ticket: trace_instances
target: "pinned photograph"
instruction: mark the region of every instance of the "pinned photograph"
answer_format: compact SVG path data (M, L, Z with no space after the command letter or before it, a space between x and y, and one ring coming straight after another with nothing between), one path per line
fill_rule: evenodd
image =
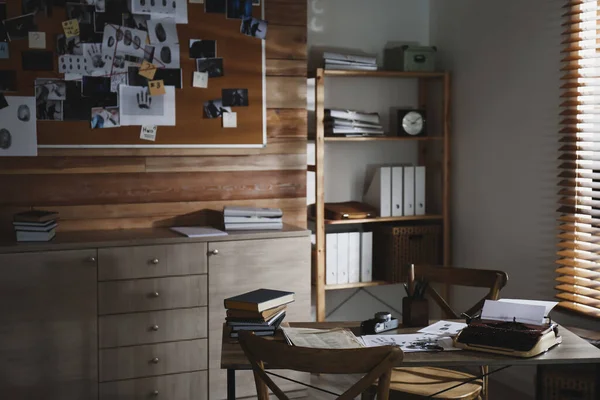
M35 87L36 99L36 112L38 120L44 120L63 121L63 104L61 100L49 100L50 94L48 88L44 85L40 85Z
M105 26L102 44L102 55L105 62L111 64L115 55L130 55L134 57L143 58L148 33L143 31L138 30L131 28L127 28L108 24Z
M223 106L248 106L248 89L222 89L222 94Z
M83 52L79 36L75 36L67 38L64 34L57 35L56 51L58 55L63 55L67 54L72 55L83 55Z
M205 13L214 13L225 14L227 5L226 0L204 0L205 4Z
M17 75L15 70L0 70L0 92L11 92L17 90Z
M87 65L88 59L82 55L62 55L58 57L59 66L59 73L68 73L85 74L88 70Z
M206 72L209 74L209 78L221 77L224 75L223 58L208 58L204 59L196 59L196 68L197 72Z
M147 23L151 16L149 15L135 15L131 13L122 13L122 26L137 29L143 31L148 31L148 27Z
M261 39L265 39L266 37L268 25L267 21L258 19L251 17L247 18L243 18L242 21L240 31L242 33L249 36L254 37Z
M39 78L35 80L36 94L40 86L45 87L42 89L45 94L47 100L66 100L66 82L62 80L56 79Z
M46 12L47 10L47 0L21 0L22 8L22 14L34 13L34 14L38 12Z
M111 67L110 60L103 55L102 48L101 44L90 43L86 43L82 45L83 55L86 59L87 72L95 76L102 75L106 73L110 72Z
M180 49L179 44L166 44L156 46L152 62L160 68L180 68Z
M37 156L36 106L36 99L33 97L6 97L9 106L0 109L0 156Z
M244 17L252 17L252 0L227 0L227 19L241 19Z
M152 79L155 80L162 80L165 86L173 86L176 88L182 88L182 76L181 69L173 68L160 68L157 69ZM143 76L139 74L139 66L129 66L127 75L128 77L128 85L131 86L147 87L149 80Z
M100 107L96 108L91 108L91 128L94 129L112 128L120 126L120 122L119 107Z
M17 17L3 20L3 23L7 36L10 41L22 39L27 39L29 31L37 31L37 26L34 20L34 14L28 14Z
M4 42L0 42L0 59L8 59L10 54L9 52L9 48L8 43Z
M94 76L83 76L82 83L83 83L82 90L82 95L85 97L95 97L102 96L105 94L111 93L111 81L110 77Z
M204 103L204 114L206 118L211 119L217 118L221 117L224 113L232 111L230 107L224 106L221 99L217 99L215 100L210 100Z
M177 5L178 1L174 0L166 1L135 0L131 0L131 12L134 14L144 14L149 15L164 14L175 15L177 11Z
M65 7L66 8L67 20L75 19L81 24L92 24L94 15L95 7L82 4L74 3L67 3Z
M104 13L106 10L106 1L108 0L94 0L95 4L95 11L98 13Z
M165 94L160 96L151 96L147 87L143 87L121 86L119 92L120 117L122 126L139 125L175 126L175 88L171 86L165 86Z
M190 45L189 50L190 58L194 59L203 58L216 58L216 40L210 40L190 39Z
M174 44L179 43L177 29L175 21L173 18L167 18L163 19L152 19L147 22L148 28L148 33L150 40L150 44L156 45L163 44Z

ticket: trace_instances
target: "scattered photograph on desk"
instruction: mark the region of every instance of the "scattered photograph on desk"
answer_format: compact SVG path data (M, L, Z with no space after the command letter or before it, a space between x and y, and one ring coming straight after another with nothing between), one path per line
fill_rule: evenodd
M216 58L216 40L210 40L190 39L189 53L190 59L207 58Z
M249 102L248 101L248 89L222 89L222 95L223 105L226 106L238 107L239 106L248 106Z
M0 92L12 92L17 90L17 76L16 71L12 70L0 70Z
M67 16L67 20L75 19L78 20L79 24L93 24L93 19L94 15L95 7L77 3L67 3L65 7Z
M227 5L225 0L204 0L205 6L205 13L214 13L225 14Z
M203 59L196 59L196 72L207 72L209 77L210 78L221 77L224 75L223 58L207 58Z
M204 103L204 114L206 118L211 119L218 118L222 116L226 112L232 112L231 108L224 106L221 99L217 99L215 100L210 100Z
M34 20L34 14L28 14L17 17L3 20L4 28L8 37L10 41L22 39L28 39L28 33L31 31L37 31L37 26Z
M118 107L100 107L96 108L91 108L91 129L99 129L119 127L120 125L120 116Z
M252 0L227 0L227 9L226 11L228 19L241 19L244 17L252 17Z
M46 100L66 100L66 82L62 80L56 79L39 78L35 80L36 96L41 95L45 96Z
M240 32L248 36L255 37L261 39L265 39L267 34L268 25L267 21L251 17L246 17L248 18L243 18L241 23Z
M68 38L63 34L57 35L56 51L58 55L63 55L67 54L72 55L83 55L82 45L79 36L75 36Z

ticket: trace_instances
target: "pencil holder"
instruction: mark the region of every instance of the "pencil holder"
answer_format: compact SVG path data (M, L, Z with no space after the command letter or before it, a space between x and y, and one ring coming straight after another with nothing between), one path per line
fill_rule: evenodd
M427 299L421 298L404 297L402 304L402 323L403 327L424 327L429 324L428 301Z

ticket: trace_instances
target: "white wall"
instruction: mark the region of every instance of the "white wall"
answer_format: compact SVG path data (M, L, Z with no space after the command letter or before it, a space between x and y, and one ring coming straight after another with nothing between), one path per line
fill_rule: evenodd
M310 70L322 65L322 52L324 48L353 50L377 54L379 64L383 65L383 50L387 43L399 41L429 44L429 0L308 0L308 41ZM391 143L328 143L326 147L325 182L325 197L328 202L338 201L361 200L364 187L365 175L370 165L393 163L415 163L417 155L415 144ZM377 112L381 114L385 128L389 126L389 107L416 107L416 82L385 79L328 78L326 82L326 106ZM390 308L362 291L354 296L347 304L331 314L329 320L357 320L370 318L374 312ZM397 310L401 309L401 298L403 294L400 286L395 286L367 289ZM352 290L327 292L327 311L331 311L352 294ZM308 189L308 203L314 202L314 184L309 173ZM310 112L315 107L310 100L315 94L309 92L309 118L315 118ZM309 160L313 150L309 145Z

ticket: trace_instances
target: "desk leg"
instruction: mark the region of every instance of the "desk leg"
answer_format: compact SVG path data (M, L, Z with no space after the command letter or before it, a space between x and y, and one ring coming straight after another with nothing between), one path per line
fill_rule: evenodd
M227 400L235 400L236 398L235 389L236 391L235 373L235 369L227 369Z

